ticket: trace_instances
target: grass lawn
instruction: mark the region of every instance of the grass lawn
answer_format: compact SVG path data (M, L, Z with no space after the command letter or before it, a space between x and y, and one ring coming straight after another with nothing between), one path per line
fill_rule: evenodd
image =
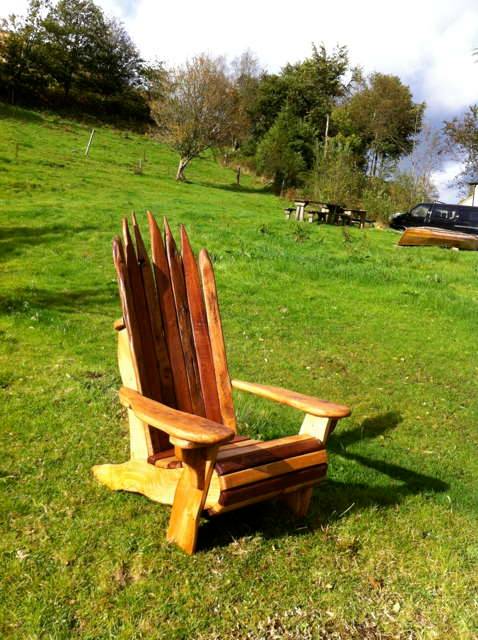
M89 127L54 116L0 107L0 326L1 550L0 638L229 639L478 638L478 423L477 384L478 254L427 248L397 248L394 232L352 229L346 237L340 228L285 222L282 202L245 176L240 189L233 187L234 174L209 159L195 161L187 172L190 184L175 183L176 155L143 136L99 127L88 159L84 157ZM267 503L207 522L201 527L198 554L190 558L164 540L169 510L135 494L112 493L94 482L90 469L93 464L124 461L128 456L127 421L116 396L119 383L112 321L120 315L110 241L119 230L121 216L134 209L142 215L146 208L168 216L174 228L185 221L195 250L206 245L214 256L231 372L242 379L278 385L351 405L353 413L331 437L329 480L315 491L311 510L304 522L296 522L281 504ZM299 412L237 394L237 411L243 433L266 439L296 433L302 419ZM146 158L143 175L133 173L140 158Z

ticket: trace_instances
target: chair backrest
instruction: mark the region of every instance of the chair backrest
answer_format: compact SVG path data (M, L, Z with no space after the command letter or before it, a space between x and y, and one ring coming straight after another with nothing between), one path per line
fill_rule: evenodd
M138 389L143 395L183 411L203 416L236 429L236 424L213 268L207 251L202 249L196 262L185 228L181 225L181 253L179 253L168 223L164 219L164 240L153 214L148 213L152 260L150 260L134 213L132 218L134 242L127 221L123 219L123 241L118 237L113 240L113 257L118 279L124 324L127 330ZM155 449L164 450L171 446L165 433L155 441Z

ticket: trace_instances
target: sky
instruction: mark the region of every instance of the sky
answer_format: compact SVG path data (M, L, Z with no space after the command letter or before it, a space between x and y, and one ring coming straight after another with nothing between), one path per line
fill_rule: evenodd
M427 119L433 126L462 113L468 105L478 102L478 58L472 56L473 49L478 48L478 0L402 0L398 2L383 0L244 0L234 2L221 0L96 0L108 15L121 19L144 57L161 60L170 65L180 64L187 58L202 52L234 58L248 49L256 54L265 69L276 72L287 62L295 62L310 55L312 43L324 43L329 49L340 43L348 46L351 64L362 66L366 73L377 71L396 74L411 87L415 101L425 101L427 105ZM453 202L458 198L457 190L447 186L461 167L456 160L448 159L440 172L434 176L442 200ZM0 0L0 16L12 13L23 14L27 0Z

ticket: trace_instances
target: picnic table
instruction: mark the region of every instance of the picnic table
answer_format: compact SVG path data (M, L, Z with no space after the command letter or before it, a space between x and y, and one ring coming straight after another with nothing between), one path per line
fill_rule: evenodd
M344 218L344 222L347 218L349 225L353 222L358 222L360 230L364 228L367 221L366 218L367 211L362 209L352 209L344 209L342 215Z
M336 203L330 203L306 199L303 199L294 201L294 207L289 207L283 210L288 220L295 212L295 220L304 222L305 216L308 216L308 222L313 223L316 217L318 222L322 221L331 224L336 224L340 223L344 225L358 222L360 230L364 228L366 220L366 210L360 209L345 208ZM306 209L310 205L314 205L314 209Z

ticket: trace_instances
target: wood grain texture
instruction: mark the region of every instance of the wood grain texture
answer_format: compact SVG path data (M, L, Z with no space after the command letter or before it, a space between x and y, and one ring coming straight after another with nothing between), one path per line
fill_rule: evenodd
M131 318L135 322L131 324L130 330L137 334L140 345L140 356L137 352L135 347L135 358L138 363L141 391L148 397L162 402L162 395L159 366L156 356L154 341L149 316L147 303L140 266L130 233L127 220L123 218L123 234L126 265L131 295L131 307L129 311ZM154 450L162 450L169 447L168 435L158 430L152 430L150 434Z
M199 267L201 278L212 354L216 384L222 420L225 425L237 431L237 425L233 402L232 391L220 314L213 266L206 250L202 249L199 255Z
M149 211L147 214L151 241L153 268L166 341L173 374L173 378L176 400L176 408L189 413L193 412L182 345L178 327L175 303L172 288L168 263L162 236L154 216Z
M182 468L170 469L156 468L143 460L130 460L121 464L106 464L94 466L92 470L95 477L98 481L112 490L119 490L139 493L158 503L172 505L178 484L182 474ZM212 475L204 506L209 509L218 503L220 492L218 478Z
M162 321L162 316L156 289L153 272L149 258L135 215L133 213L133 227L135 238L138 263L143 285L147 309L159 372L162 401L169 406L176 407L176 403L172 372L169 357Z
M176 468L181 466L181 461L177 459L174 453L174 447L169 450L155 453L148 456L148 462L153 465L170 468ZM220 445L219 451L229 450L232 447L239 447L242 445L251 444L256 441L250 439L244 436L238 436L236 435L230 443L225 445Z
M336 425L338 419L318 417L307 413L305 416L299 432L302 435L310 435L318 439L325 446L327 443L329 437Z
M130 440L130 455L131 459L144 459L153 454L153 446L149 426L141 420L130 410L128 410L128 417ZM121 378L123 385L134 390L138 390L138 385L136 373L133 364L133 357L131 351L127 330L125 328L118 332L118 361Z
M122 222L125 261L126 265L127 280L129 285L129 294L127 300L127 315L129 319L128 329L133 341L135 358L138 365L139 381L142 393L161 401L161 392L159 380L159 373L153 347L153 341L147 311L146 301L137 256L129 230L128 221L124 218Z
M283 494L282 499L296 517L301 518L305 517L309 509L314 487L306 487L292 492Z
M142 355L143 347L137 321L133 295L131 289L124 250L120 238L115 238L113 242L113 259L117 275L120 299L126 331L118 333L118 359L121 375L134 390L143 391L142 383L147 375ZM146 425L130 412L128 412L130 435L130 447L131 457L137 458L162 449L163 440L159 433L155 435ZM125 344L125 335L128 344Z
M181 458L183 465L182 473L176 490L168 528L167 536L168 542L174 542L188 554L195 553L200 516L205 504L212 473L216 448L208 450L183 450L177 453Z
M167 220L164 220L166 251L176 312L177 320L184 358L185 366L192 406L192 412L198 415L205 416L205 408L200 383L198 366L196 356L186 292L182 260L179 254Z
M263 465L270 463L278 462L290 457L321 451L323 448L321 443L313 437L299 439L284 444L276 441L271 441L266 444L269 445L260 447L253 445L234 450L229 450L229 453L222 452L220 458L216 463L216 471L220 476Z
M214 445L231 440L234 436L234 432L229 428L221 424L213 422L203 417L178 411L156 401L145 397L136 391L122 387L119 393L121 403L134 412L137 417L154 427L165 432L174 438L185 441L191 445L202 446Z
M124 387L120 390L120 400L128 410L130 426L131 460L121 465L100 465L94 468L95 478L112 489L138 492L156 501L173 505L167 538L189 553L195 551L200 515L206 510L213 515L280 496L296 515L304 515L309 507L312 490L326 475L327 457L324 444L338 420L350 414L350 408L275 387L230 380L213 268L207 252L203 250L196 262L185 228L181 228L182 256L178 252L169 226L165 220L165 243L153 216L148 213L152 250L151 262L136 220L133 215L134 244L127 222L123 222L124 246L120 239L114 240L113 251L124 317L115 323L118 339L118 358ZM299 435L263 442L237 436L231 386L303 410L306 415Z
M200 382L206 417L217 422L222 422L222 415L220 410L214 365L209 336L208 324L197 264L185 228L181 224L181 250L187 298Z
M248 392L263 398L275 401L298 409L315 416L337 418L343 418L348 416L352 413L349 407L322 400L278 387L264 385L237 380L233 380L232 383L233 388Z
M256 466L224 475L219 475L220 485L221 489L226 490L245 485L262 481L273 477L280 476L302 469L322 464L327 464L327 454L325 450L320 450L300 455L296 455L292 457Z
M167 504L173 504L174 495L182 470L169 470L159 469L149 464L144 460L130 460L121 464L107 464L94 466L92 470L96 479L110 489L139 493L156 502Z
M113 241L113 260L117 276L120 301L122 309L123 321L127 329L128 336L132 358L136 381L136 388L141 391L141 379L144 375L142 368L143 366L141 357L142 353L142 347L135 316L135 310L127 270L123 246L120 238L116 237Z
M220 492L219 504L224 507L243 502L250 499L255 499L257 496L280 492L287 488L291 488L305 483L321 481L326 474L327 469L327 465L323 464L304 469L251 484Z
M405 230L398 243L401 246L430 246L455 247L464 250L478 250L478 237L477 235L439 228L429 227L411 227Z
M233 442L226 445L222 445L219 450L217 457L217 461L221 461L225 459L233 459L235 455L240 456L249 451L257 451L258 449L265 448L267 449L279 445L293 444L297 442L310 439L311 435L294 435L292 436L287 436L270 441L246 440L237 442Z

